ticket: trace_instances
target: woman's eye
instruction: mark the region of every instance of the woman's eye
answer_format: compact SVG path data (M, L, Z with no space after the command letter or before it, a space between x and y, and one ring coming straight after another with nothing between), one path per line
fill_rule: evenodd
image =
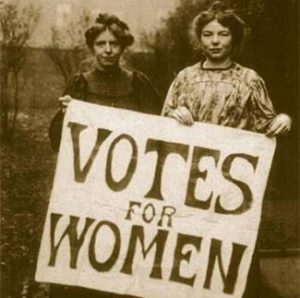
M210 32L204 32L203 31L202 36L207 37L211 36L213 34Z
M220 35L223 36L229 36L230 34L230 32L224 31L226 32L221 32Z
M105 42L96 42L95 45L98 46L104 46L105 44Z

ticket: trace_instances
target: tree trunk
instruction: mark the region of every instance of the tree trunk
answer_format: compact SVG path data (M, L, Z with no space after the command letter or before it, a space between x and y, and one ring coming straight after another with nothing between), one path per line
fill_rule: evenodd
M2 72L1 85L1 138L5 139L4 140L8 138L8 112L9 108L8 97L8 73L5 71Z
M19 73L17 69L16 71L14 71L15 88L14 91L14 111L11 124L11 129L9 135L9 139L10 143L12 141L15 129L16 122L19 109Z

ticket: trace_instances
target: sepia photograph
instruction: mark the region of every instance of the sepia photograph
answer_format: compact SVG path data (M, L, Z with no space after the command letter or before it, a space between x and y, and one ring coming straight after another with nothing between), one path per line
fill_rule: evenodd
M0 298L98 298L102 297L185 298L300 298L300 198L299 133L299 0L0 0L0 95L1 99L0 154L1 193L0 200Z

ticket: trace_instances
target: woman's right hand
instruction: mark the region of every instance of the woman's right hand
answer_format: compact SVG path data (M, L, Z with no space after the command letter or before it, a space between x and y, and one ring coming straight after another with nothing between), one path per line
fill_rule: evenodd
M180 123L184 125L188 125L189 126L193 125L194 121L193 117L190 111L184 106L182 106L170 112L168 116L173 118L175 119Z
M64 95L66 96L59 97L59 101L62 112L66 112L65 111L69 104L73 99L70 95Z

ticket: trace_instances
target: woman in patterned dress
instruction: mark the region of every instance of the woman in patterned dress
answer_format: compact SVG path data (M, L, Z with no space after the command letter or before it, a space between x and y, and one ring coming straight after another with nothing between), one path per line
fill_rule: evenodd
M218 1L213 4L209 10L202 12L194 19L192 29L200 44L205 60L184 69L177 75L170 88L165 102L162 114L174 118L183 124L190 125L195 121L210 123L264 133L270 136L276 136L288 132L291 127L291 118L285 114L276 114L269 96L263 79L253 70L245 67L233 61L231 56L233 48L239 45L243 36L243 22L232 10L228 10Z
M233 49L239 45L243 36L243 22L232 10L228 10L221 2L215 1L207 11L202 11L192 22L192 32L200 44L205 60L184 69L179 73L171 85L168 92L162 113L162 115L174 118L179 122L185 125L191 125L196 121L248 130L274 136L285 134L291 129L291 118L285 114L276 114L263 79L253 70L245 67L233 61L231 56ZM255 251L250 269L246 288L243 298L260 298L260 271L258 257Z

